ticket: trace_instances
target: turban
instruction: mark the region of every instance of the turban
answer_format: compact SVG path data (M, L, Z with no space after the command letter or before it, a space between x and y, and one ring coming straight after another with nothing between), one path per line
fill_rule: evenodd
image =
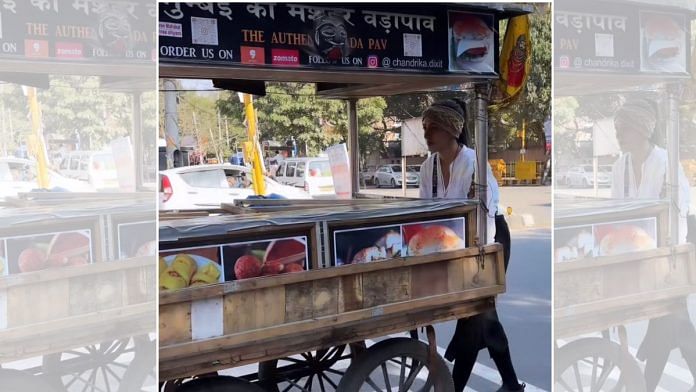
M651 138L655 129L657 117L654 107L649 102L641 100L636 100L632 101L628 101L620 108L615 117L614 122L622 124L634 131L637 134L642 136L647 139Z
M456 139L460 137L465 120L462 114L451 106L444 104L435 103L425 110L422 115L423 119L428 118L431 122L435 123L450 134Z

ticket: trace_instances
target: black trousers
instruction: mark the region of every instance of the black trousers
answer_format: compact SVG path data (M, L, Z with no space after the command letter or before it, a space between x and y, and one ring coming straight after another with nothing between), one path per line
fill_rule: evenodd
M458 320L456 331L446 353L446 358L454 361L453 376L455 387L455 391L459 392L463 391L469 379L479 351L483 348L487 349L501 376L504 385L516 389L519 383L511 358L508 341L503 327L495 309L485 313L467 318ZM505 271L508 266L510 257L511 241L509 228L503 216L497 216L495 241L503 245Z

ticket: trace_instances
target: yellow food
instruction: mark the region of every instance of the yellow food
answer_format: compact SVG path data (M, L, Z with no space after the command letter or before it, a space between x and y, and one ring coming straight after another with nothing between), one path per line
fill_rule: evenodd
M197 269L197 265L195 260L189 255L185 254L178 254L172 263L171 268L179 274L183 278L186 280L187 284L190 282Z
M170 267L169 266L160 276L160 289L175 290L184 288L188 286L188 282L186 280Z
M159 259L159 275L160 275L166 270L167 266L166 262L164 258L160 256Z
M208 263L195 274L192 279L191 286L196 286L215 283L219 282L220 273L219 269L212 263Z

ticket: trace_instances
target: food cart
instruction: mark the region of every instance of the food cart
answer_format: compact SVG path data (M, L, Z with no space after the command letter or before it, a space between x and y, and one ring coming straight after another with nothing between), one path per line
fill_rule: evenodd
M693 244L676 244L679 216L677 200L679 151L678 106L679 85L690 76L688 55L690 48L689 25L694 16L694 6L677 2L669 4L644 2L636 3L613 1L576 4L563 0L555 4L555 79L557 96L596 96L600 94L627 93L657 96L665 117L669 163L666 183L670 184L666 200L617 200L582 197L569 198L556 194L554 224L555 247L554 252L554 331L556 341L555 385L559 390L572 391L584 389L641 391L647 389L641 367L628 346L627 324L671 314L683 306L686 296L696 291L696 255ZM669 20L682 34L677 37L679 57L668 61L651 59L644 27L655 17ZM617 48L607 60L608 52L595 51L595 33L599 34L613 25ZM574 21L582 21L591 7L601 7L601 14L594 15L593 22L578 28Z
M103 2L98 6L90 2L24 2L6 1L1 7L3 33L0 39L0 78L3 82L29 87L30 96L37 97L30 88L51 89L52 76L71 75L100 78L95 89L126 94L132 101L132 127L129 137L133 151L123 150L114 154L118 164L120 193L33 192L21 194L3 201L0 210L0 382L2 391L136 391L154 382L156 312L154 256L156 252L154 191L146 184L154 181L154 139L142 134L141 96L154 88L155 63L154 50L151 46L156 9L141 2ZM34 141L53 131L54 124L41 117L41 97L31 100ZM39 141L34 151L39 177L48 170Z
M476 90L475 112L479 173L484 173L487 160L487 104L492 80L497 79L498 24L501 20L530 12L532 8L512 4L428 5L401 5L397 14L391 4L337 6L320 4L221 4L161 3L160 8L160 78L212 79L216 85L248 93L264 95L266 82L315 82L317 96L347 100L349 123L348 147L352 201L308 201L260 200L224 206L214 214L160 215L160 328L159 375L166 391L207 391L228 388L240 391L277 390L323 390L356 391L365 388L411 390L452 390L452 379L444 362L437 353L432 324L477 314L493 308L495 297L506 289L501 245L480 246L479 238L485 238L485 220L476 201L371 200L359 198L357 100L366 97L412 93L455 84ZM429 345L413 338L390 338L366 348L364 340L425 327ZM221 376L217 371L258 363L258 371L243 377ZM476 42L460 43L459 30L473 28L484 32ZM437 244L418 244L423 237L438 238ZM485 198L485 189L478 189L477 198Z

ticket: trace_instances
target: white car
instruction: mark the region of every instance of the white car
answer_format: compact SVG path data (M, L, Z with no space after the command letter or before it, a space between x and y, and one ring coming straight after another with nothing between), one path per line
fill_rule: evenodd
M393 164L395 165L384 165L379 167L375 173L374 181L378 188L382 186L386 186L397 187L402 185L403 177L401 172L402 166ZM406 178L406 186L419 186L419 173L407 167Z
M594 186L594 182L593 165L581 165L572 168L567 171L564 176L563 179L564 184L571 187L576 186L583 187L585 188ZM609 172L607 172L606 167L600 166L597 175L597 186L609 186L611 182L610 174L611 168L609 166Z
M37 168L35 162L29 159L6 157L8 158L0 158L0 200L10 197L14 197L21 193L29 192L38 188L37 178ZM76 180L67 178L50 169L49 168L48 173L49 184L48 189L59 189L63 191L74 192L93 192L94 188L83 182Z
M249 167L227 164L200 165L183 167L160 171L160 210L189 210L219 208L222 203L231 203L239 199L245 199L255 194L251 183L251 173ZM295 187L283 185L265 176L266 195L276 194L289 199L310 199L309 194Z
M115 189L119 188L118 175L114 158L111 152L107 151L72 151L62 161L60 167L61 173L67 177L76 179L88 182L92 186L97 189Z

